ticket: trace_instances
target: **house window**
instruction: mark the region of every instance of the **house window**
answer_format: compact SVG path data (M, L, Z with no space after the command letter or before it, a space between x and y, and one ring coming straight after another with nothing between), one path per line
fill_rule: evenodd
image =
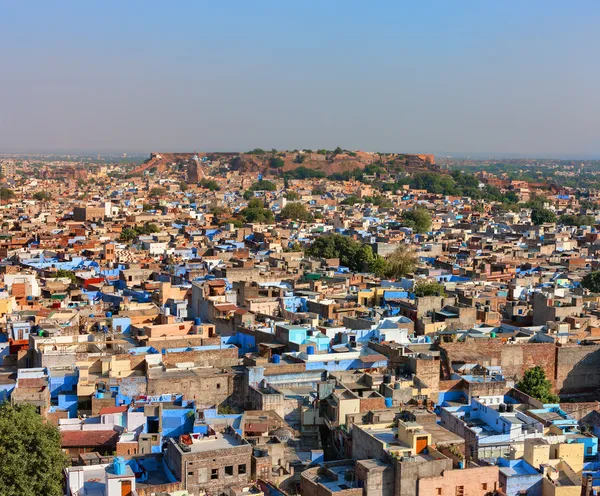
M218 480L219 477L218 472L218 468L213 468L211 471L211 480Z
M221 384L219 383L217 383L216 386L217 389L220 389L221 388Z
M225 475L228 476L232 476L234 475L233 466L226 466L225 469Z
M464 496L464 486L456 486L456 493L455 491L456 496Z
M488 484L486 483L482 483L482 490L487 490L488 488Z
M242 464L238 465L238 475L242 474L246 474L246 464Z
M442 495L442 488L437 488L436 490L436 494L438 495Z
M593 450L592 447L587 447L586 450L586 454L588 455L592 455L593 453L592 454Z
M194 473L193 472L189 472L187 473L188 477L193 477Z

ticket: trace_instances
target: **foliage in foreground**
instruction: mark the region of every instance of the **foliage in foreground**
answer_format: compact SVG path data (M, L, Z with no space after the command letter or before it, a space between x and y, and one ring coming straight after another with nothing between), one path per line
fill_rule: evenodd
M6 402L0 405L0 472L0 494L8 496L61 496L63 492L62 486L63 476L62 472L66 464L66 459L61 449L60 433L56 427L44 421L33 405L23 405L13 406Z

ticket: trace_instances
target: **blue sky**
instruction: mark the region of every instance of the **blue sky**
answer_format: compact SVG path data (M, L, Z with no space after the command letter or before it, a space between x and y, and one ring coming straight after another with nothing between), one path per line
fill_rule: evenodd
M598 95L600 39L597 26L600 19L600 1L349 1L138 1L43 1L17 2L0 0L0 150L82 150L99 151L244 150L252 148L347 148L380 151L600 157L600 99Z

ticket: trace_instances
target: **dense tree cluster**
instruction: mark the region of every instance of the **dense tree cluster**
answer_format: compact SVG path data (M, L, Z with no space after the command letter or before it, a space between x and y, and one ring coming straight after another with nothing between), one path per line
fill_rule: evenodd
M418 233L425 233L429 231L431 227L432 219L431 214L426 210L422 208L418 208L406 211L402 213L402 222L404 226L411 228Z
M262 200L255 198L250 200L247 207L240 212L245 221L249 223L272 223L274 220L274 214L270 209L266 208Z
M159 232L160 230L156 224L147 222L142 225L138 225L133 227L124 227L121 232L119 239L122 241L130 241L141 235L147 235Z
M325 258L339 258L341 265L347 267L354 272L370 271L382 275L385 271L386 263L383 257L373 253L371 246L359 242L350 237L341 235L336 233L322 236L316 239L306 252L310 256Z

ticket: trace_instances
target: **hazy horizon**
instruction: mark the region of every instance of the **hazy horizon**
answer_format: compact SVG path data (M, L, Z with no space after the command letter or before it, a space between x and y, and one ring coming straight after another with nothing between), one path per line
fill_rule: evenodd
M276 1L186 2L104 2L16 3L0 0L1 68L0 153L149 153L153 151L246 151L251 149L342 148L384 152L427 153L454 157L600 159L600 128L595 121L600 110L597 24L600 8L597 2L530 1L481 2L469 1L419 3L342 1L297 3Z

